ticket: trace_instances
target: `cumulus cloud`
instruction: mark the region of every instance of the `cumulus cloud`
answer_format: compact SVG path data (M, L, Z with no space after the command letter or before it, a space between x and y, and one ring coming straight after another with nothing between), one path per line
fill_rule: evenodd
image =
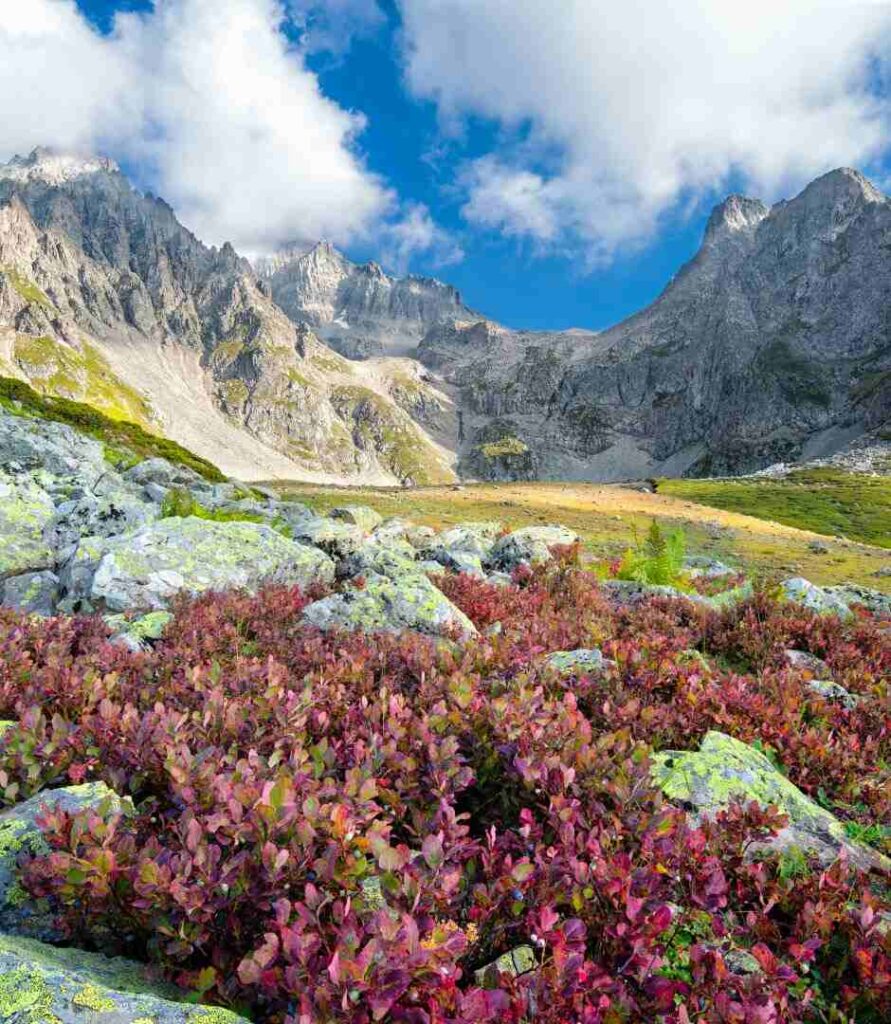
M436 224L425 204L413 203L407 205L400 219L383 227L381 234L381 260L390 269L399 274L405 274L416 256L423 254L431 265L439 267L455 264L463 259L464 252L451 233Z
M559 7L536 0L402 0L408 84L416 95L437 102L444 128L451 129L469 114L493 120L500 129L499 149L465 166L459 177L468 192L463 214L474 223L549 244L575 239L593 260L609 258L617 247L649 238L666 212L739 183L771 199L835 165L864 165L887 149L891 136L889 100L876 89L891 51L891 3L856 0L750 0L745 5L716 0L655 4L648 0L561 0Z
M91 28L71 0L0 0L0 155L6 157L39 144L104 150L139 167L146 184L169 200L183 220L208 242L230 241L246 252L261 252L287 240L326 237L343 244L373 228L393 207L395 197L364 165L354 146L365 121L324 96L315 76L281 30L287 9L277 0L158 0L151 13L118 15L112 35L105 38Z

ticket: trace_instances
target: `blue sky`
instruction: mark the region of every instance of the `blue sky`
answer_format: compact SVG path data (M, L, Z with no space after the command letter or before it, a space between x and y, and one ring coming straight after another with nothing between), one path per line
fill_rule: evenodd
M84 94L82 125L67 118L47 144L73 142L108 148L140 185L162 193L197 232L213 243L229 237L245 252L280 243L277 232L305 242L324 232L350 255L441 277L459 287L469 305L511 326L529 328L604 327L635 311L652 299L697 248L711 205L736 188L774 199L793 193L820 172L853 162L887 186L889 171L888 45L891 23L888 5L835 3L816 16L811 1L775 3L753 0L739 16L716 0L708 18L675 15L639 1L565 0L546 6L535 0L288 0L287 11L273 0L176 0L94 0L71 0L33 0L37 6L87 20L61 42L49 29L41 45L54 69L70 67L81 90L87 68L103 67L93 90ZM32 141L33 127L0 129L0 158ZM244 124L235 113L243 96L251 96L260 124ZM120 21L113 36L116 13L143 11L144 21ZM56 105L47 91L47 131L52 135ZM135 79L155 83L134 97ZM60 96L74 88L60 71Z

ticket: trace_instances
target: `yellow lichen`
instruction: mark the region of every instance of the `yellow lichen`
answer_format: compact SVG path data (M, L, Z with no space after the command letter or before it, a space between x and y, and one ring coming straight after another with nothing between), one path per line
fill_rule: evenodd
M117 1009L116 1003L110 998L104 990L93 984L87 984L72 997L72 1004L79 1008L92 1010L98 1012L110 1012Z
M59 1019L52 1011L53 995L45 979L39 972L28 967L20 967L0 975L0 1021L15 1021L15 1024L60 1024Z

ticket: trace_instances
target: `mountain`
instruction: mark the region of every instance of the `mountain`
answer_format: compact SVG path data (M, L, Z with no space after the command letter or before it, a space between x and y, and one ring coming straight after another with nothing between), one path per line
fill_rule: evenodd
M249 479L282 477L391 483L453 480L453 454L433 440L432 434L451 434L451 405L416 362L397 359L352 363L327 347L305 323L294 324L270 297L268 284L228 245L209 249L180 224L164 200L135 191L113 162L38 150L0 168L0 371L29 380L34 387L94 403L108 413L155 426L230 473Z
M410 354L430 328L436 325L479 320L480 316L465 307L456 289L435 279L413 276L395 278L388 276L375 261L357 266L326 242L320 242L308 252L290 251L257 262L258 274L268 283L273 299L293 321L308 323L326 343L345 356L353 358L387 354L404 356Z
M648 308L606 331L529 332L510 330L471 311L454 288L429 278L388 276L376 263L356 265L324 241L307 252L288 251L252 265L229 246L208 248L186 229L163 200L135 190L111 161L39 150L0 167L0 371L162 432L245 480L279 477L362 483L443 483L457 478L614 480L656 475L734 474L832 453L863 437L888 438L891 401L891 201L853 169L833 171L774 207L744 196L730 196L710 217L700 250Z
M732 195L711 214L701 248L650 307L605 332L589 335L510 332L489 324L434 327L419 345L418 358L439 369L454 388L462 434L459 469L474 476L604 480L655 475L734 474L758 469L772 463L829 454L868 432L891 440L891 201L856 171L844 169L823 176L790 201L770 207L755 199Z

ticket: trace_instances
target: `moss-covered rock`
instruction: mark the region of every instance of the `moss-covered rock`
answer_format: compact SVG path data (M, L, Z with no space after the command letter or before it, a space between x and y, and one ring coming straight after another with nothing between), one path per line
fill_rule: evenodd
M50 946L25 938L0 935L0 1020L12 1024L245 1024L242 1017L219 1007L196 1006L179 1001L187 996L173 987L150 979L141 965L118 958L110 959L99 954Z
M383 522L383 517L376 511L368 506L358 505L348 505L332 509L330 514L332 518L352 524L369 533Z
M71 813L89 808L104 816L112 816L126 811L130 805L100 781L43 792L0 814L0 931L30 936L42 940L57 941L61 938L52 909L47 901L34 899L20 885L18 873L22 857L47 851L37 820L42 808L62 809Z
M614 662L605 658L599 648L552 652L547 658L545 663L548 668L562 676L569 676L598 675L615 666Z
M348 558L356 553L363 544L363 531L357 526L349 522L323 517L317 517L296 522L292 527L294 539L318 548L338 561Z
M333 582L335 568L330 558L314 548L290 540L268 526L249 522L216 522L192 517L162 519L131 534L99 541L89 537L81 543L68 572L70 590L68 601L114 612L131 610L162 611L175 593L235 588L254 589L265 581L307 587L316 582Z
M342 629L366 632L396 632L407 629L436 636L446 636L454 632L466 638L476 633L476 629L470 620L437 589L424 575L405 575L394 579L376 575L368 576L361 587L352 587L308 606L303 614L307 622L323 630Z
M55 506L49 494L26 477L14 478L0 471L0 577L18 574L53 564L53 552L44 538L44 532L54 516Z
M52 616L59 594L59 578L52 571L44 570L11 577L0 584L0 601L4 606L13 608L24 613L45 616Z
M786 579L780 584L781 594L788 601L799 604L819 614L836 615L844 619L849 618L852 614L848 605L842 598L820 587L801 577Z
M495 543L487 557L487 564L492 568L504 571L511 571L523 564L540 564L551 559L550 548L557 546L568 546L576 543L579 539L577 534L561 526L533 526L519 529L501 538Z
M805 795L777 769L763 753L736 739L719 732L709 732L702 740L699 751L665 751L653 755L651 771L655 781L670 799L693 806L700 814L712 815L733 803L755 801L763 806L774 806L789 818L789 824L769 845L779 850L794 847L817 856L824 864L832 863L843 848L853 863L865 869L891 870L891 862L879 853L849 839L841 822L833 815Z

